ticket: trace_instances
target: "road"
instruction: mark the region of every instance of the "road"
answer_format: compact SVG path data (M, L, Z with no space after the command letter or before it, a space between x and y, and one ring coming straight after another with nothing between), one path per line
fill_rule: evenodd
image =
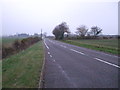
M44 39L45 51L45 60L44 75L43 80L44 78L44 84L43 88L118 88L118 78L120 82L120 80L118 77L118 72L120 68L120 67L118 64L118 59L119 57L101 52L84 48L64 43L59 41L48 39Z

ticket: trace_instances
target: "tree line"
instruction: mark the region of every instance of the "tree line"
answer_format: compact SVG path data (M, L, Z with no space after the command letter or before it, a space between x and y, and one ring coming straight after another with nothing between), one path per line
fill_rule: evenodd
M101 32L102 34L102 29L100 27L96 26L92 26L90 31L87 30L89 30L85 25L81 25L76 28L76 32L75 32L79 37L84 38L87 36L87 37L91 37L89 36L96 38ZM64 33L66 32L67 33L67 37L69 37L70 32L69 27L66 22L62 22L62 23L58 25L53 29L52 33L54 34L55 38L55 39L60 40L64 39Z

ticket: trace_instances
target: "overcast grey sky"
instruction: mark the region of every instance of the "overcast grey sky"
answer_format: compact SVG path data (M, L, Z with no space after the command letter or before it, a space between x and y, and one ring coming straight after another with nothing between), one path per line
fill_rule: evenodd
M19 33L30 33L28 34L40 33L41 27L43 31L43 32L47 32L48 35L52 35L52 31L56 25L57 25L64 21L68 23L71 32L74 33L79 25L86 25L90 30L90 27L96 25L103 29L103 34L118 34L118 1L120 0L2 0L1 4L2 6L2 12L0 13L0 17L2 18L0 22L0 26L2 26L2 33L3 35L7 35ZM0 10L1 12L1 8Z

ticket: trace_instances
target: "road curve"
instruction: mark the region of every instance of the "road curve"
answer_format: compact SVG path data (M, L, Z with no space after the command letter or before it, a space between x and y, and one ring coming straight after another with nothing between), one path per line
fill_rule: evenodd
M43 88L118 88L118 78L120 82L120 80L118 77L118 71L120 68L120 67L118 64L118 59L119 57L101 52L84 48L64 43L54 40L48 39L44 39L45 51L45 60L44 75L43 80L44 78L44 84Z

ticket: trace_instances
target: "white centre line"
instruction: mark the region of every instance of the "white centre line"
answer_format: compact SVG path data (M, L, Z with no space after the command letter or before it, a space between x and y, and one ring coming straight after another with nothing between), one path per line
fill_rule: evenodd
M53 60L54 62L56 61L54 60Z
M99 61L107 64L115 67L120 68L120 66L110 63L106 61L102 60L98 58L93 58Z
M80 54L85 55L85 54L76 50L72 49L70 49L70 50Z
M49 56L52 57L52 55Z
M45 42L44 40L44 43L47 48L48 50L49 48Z

